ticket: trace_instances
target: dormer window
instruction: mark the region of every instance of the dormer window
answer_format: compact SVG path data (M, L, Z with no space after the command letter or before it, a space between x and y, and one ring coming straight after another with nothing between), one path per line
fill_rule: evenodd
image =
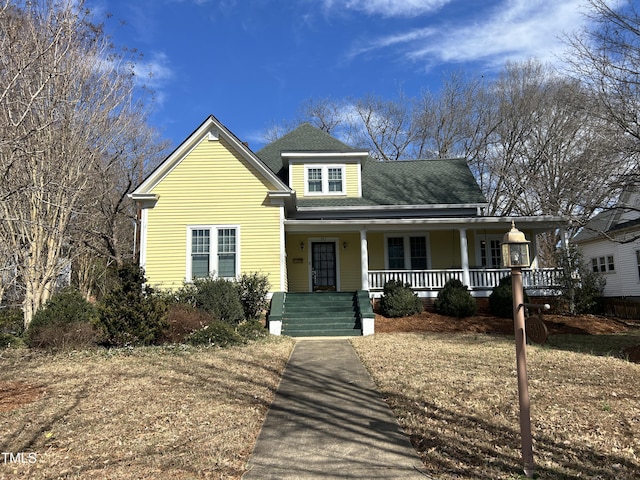
M305 167L305 195L345 195L344 173L345 167L342 165L315 165Z

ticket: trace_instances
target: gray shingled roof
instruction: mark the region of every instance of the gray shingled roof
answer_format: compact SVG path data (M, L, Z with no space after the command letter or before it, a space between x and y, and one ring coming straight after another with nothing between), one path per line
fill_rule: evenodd
M486 200L464 159L446 159L380 162L369 157L363 165L362 176L362 198L334 198L330 197L298 199L298 206L304 207L377 206L386 205L483 204ZM288 170L286 162L281 157L281 153L286 151L315 152L349 152L358 151L309 124L304 124L256 153L263 161L288 184Z
M371 161L366 164L362 172L363 190L364 197L379 205L419 205L442 204L471 204L486 203L486 200L464 159L437 159L429 160L382 162Z
M286 160L281 159L281 152L334 152L339 153L359 151L347 145L323 131L307 123L304 123L294 130L256 152L257 156L274 172L286 183L288 183L288 170Z

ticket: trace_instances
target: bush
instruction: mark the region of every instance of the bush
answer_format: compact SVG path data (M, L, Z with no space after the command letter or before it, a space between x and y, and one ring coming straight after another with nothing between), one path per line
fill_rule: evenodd
M443 315L461 318L471 316L475 314L477 310L477 303L468 290L459 279L451 279L444 284L444 288L439 292L434 306L437 312Z
M244 312L240 297L239 291L233 282L223 279L205 278L207 279L196 279L193 284L196 288L195 297L195 306L204 310L212 314L216 319L234 326L240 323L244 318Z
M24 333L24 316L21 308L0 308L0 333L7 334L18 337Z
M489 302L490 312L495 316L503 318L509 318L513 319L513 304L512 281L511 275L508 275L500 279L498 286L494 287L489 297ZM525 292L524 295L524 303L529 303L529 299Z
M96 324L97 318L97 309L87 301L77 290L68 288L54 295L46 305L35 313L26 333L26 341L29 346L37 348L63 349L74 348L85 348L96 345L101 339L101 333Z
M156 294L152 288L145 284L146 280L141 268L133 264L128 264L118 269L119 283L101 300L99 320L105 331L105 344L109 346L146 345L158 343L167 327L165 316L166 310L166 302L161 295Z
M383 288L383 294L380 301L380 308L381 314L388 318L392 318L408 316L422 312L423 308L422 302L412 290L409 284L404 284L399 281L391 280L386 282Z
M167 326L162 335L161 343L183 343L188 335L198 330L211 323L214 319L212 315L202 310L185 303L176 303L168 307L166 318Z
M243 339L240 336L230 324L220 321L213 321L212 323L194 332L187 337L186 340L189 344L197 346L201 345L216 346L223 347L241 344Z
M601 272L594 272L591 266L584 261L582 255L576 246L572 245L568 248L558 251L556 255L556 263L563 269L560 278L560 284L561 298L570 314L591 313L600 313L601 301L606 280Z
M267 296L270 285L267 276L255 272L253 273L243 273L236 285L238 289L245 319L257 319L260 315L267 305Z
M0 332L0 349L15 347L23 347L25 344L24 340L20 337L9 333L4 333Z
M268 331L259 320L247 320L239 325L237 328L237 332L242 339L246 342L257 340L264 337L268 336Z

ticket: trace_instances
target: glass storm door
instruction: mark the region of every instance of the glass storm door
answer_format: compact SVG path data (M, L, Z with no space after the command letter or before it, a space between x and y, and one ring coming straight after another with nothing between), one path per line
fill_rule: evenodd
M336 250L335 243L331 242L312 242L312 287L313 291L336 291Z

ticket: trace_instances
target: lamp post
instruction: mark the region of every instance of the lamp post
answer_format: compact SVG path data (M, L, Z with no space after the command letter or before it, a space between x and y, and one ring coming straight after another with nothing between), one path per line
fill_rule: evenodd
M534 468L530 414L530 403L528 389L526 358L526 342L523 289L521 268L530 266L529 253L529 243L526 239L524 234L516 228L513 221L511 230L504 235L501 247L502 251L503 266L511 268L512 284L513 306L515 340L520 414L520 425L522 441L522 456L525 476L532 479L534 475Z

